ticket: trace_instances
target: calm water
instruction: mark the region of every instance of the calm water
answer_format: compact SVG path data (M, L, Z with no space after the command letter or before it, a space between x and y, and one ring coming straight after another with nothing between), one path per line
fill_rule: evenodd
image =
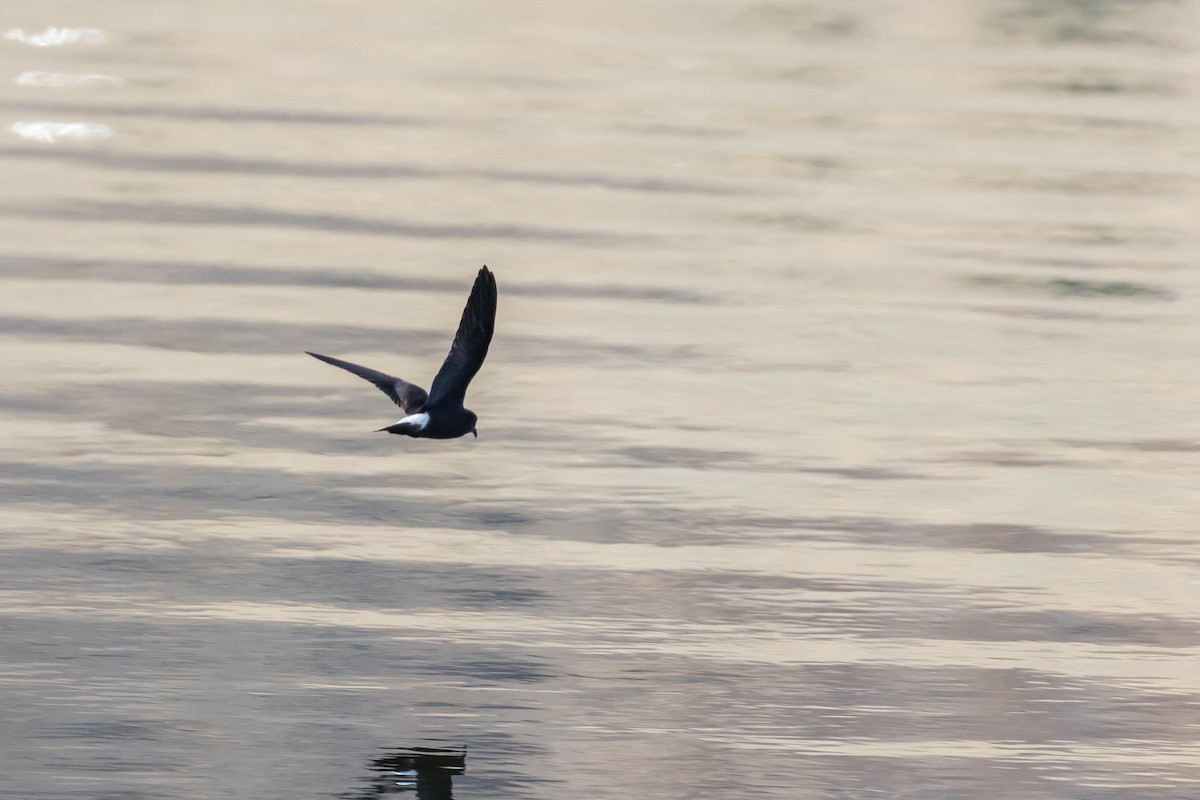
M1197 272L1200 8L1189 0L514 3L50 2L5 17L0 115L0 478L0 798L360 798L384 791L405 747L468 748L453 794L469 798L1194 798L1200 795L1200 281ZM303 355L305 348L360 361L427 385L443 356L475 271L486 262L500 279L500 321L490 357L469 395L481 438L429 443L370 433L398 414L371 386Z

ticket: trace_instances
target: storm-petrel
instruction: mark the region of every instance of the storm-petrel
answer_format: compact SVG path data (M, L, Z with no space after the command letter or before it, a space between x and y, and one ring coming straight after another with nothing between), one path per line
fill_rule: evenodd
M372 369L330 357L307 351L313 357L346 370L374 384L393 400L407 415L395 423L379 430L419 438L447 439L460 437L470 433L477 437L477 415L463 407L467 387L482 365L493 335L497 303L497 289L494 276L485 265L478 273L450 350L428 393L417 385Z

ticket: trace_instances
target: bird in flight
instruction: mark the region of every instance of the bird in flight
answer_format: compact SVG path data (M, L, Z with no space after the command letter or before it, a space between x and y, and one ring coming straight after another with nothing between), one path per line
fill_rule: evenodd
M477 275L448 355L434 379L429 392L414 384L372 369L317 353L305 351L315 358L348 371L376 385L401 408L405 416L396 422L378 430L418 438L448 439L460 437L470 433L477 437L477 415L464 407L464 398L469 384L483 363L493 336L497 302L497 289L494 275L484 265Z

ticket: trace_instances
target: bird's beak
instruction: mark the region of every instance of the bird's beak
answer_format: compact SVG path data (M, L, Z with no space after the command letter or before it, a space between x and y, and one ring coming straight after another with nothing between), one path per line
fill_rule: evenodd
M471 432L476 439L478 437L477 430L473 428Z

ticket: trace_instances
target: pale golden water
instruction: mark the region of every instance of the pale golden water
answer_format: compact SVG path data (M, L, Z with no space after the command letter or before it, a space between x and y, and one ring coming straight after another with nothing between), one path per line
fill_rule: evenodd
M1200 798L1200 283L1195 270L1200 93L1196 2L1106 0L893 2L131 3L107 1L10 7L4 21L0 163L0 475L0 798L322 798L372 796L389 782L377 768L404 747L467 746L456 798ZM469 395L481 438L429 443L372 433L398 414L370 385L302 355L307 348L369 364L427 385L444 354L475 271L486 262L499 276L500 318L491 354Z

